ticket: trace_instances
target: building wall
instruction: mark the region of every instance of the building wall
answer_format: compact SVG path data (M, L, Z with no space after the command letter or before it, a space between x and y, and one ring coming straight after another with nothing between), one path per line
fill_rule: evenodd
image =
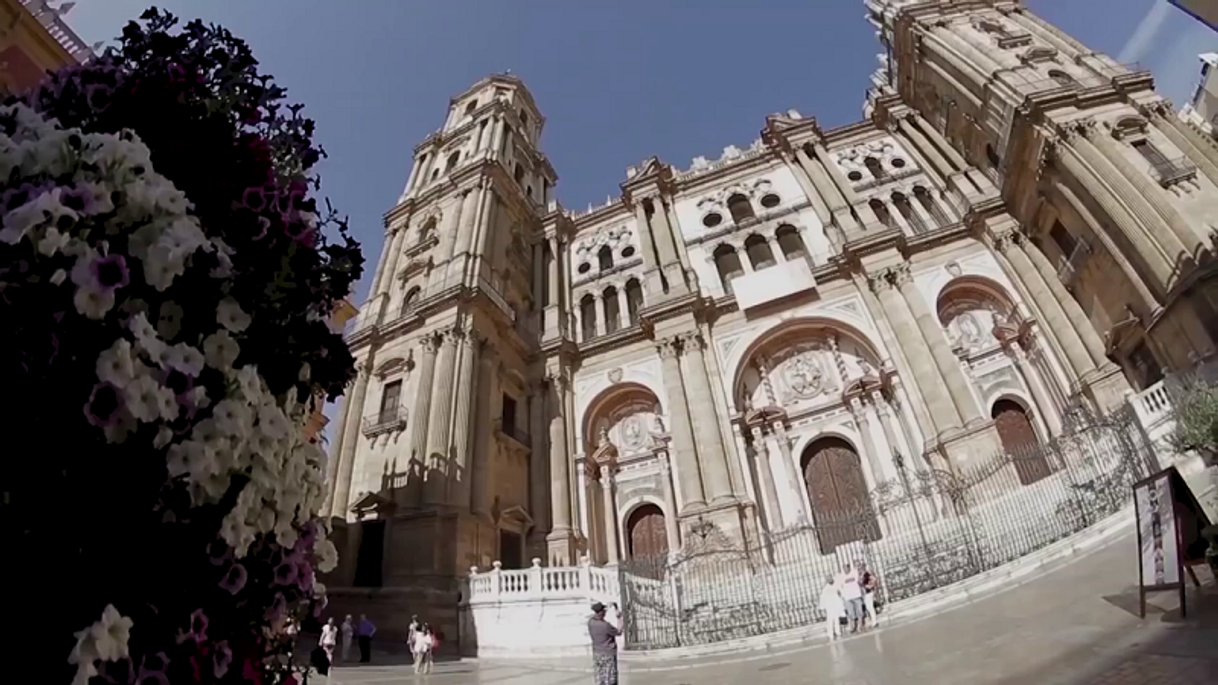
M18 91L34 87L39 83L47 71L54 71L88 58L91 53L89 49L60 17L52 15L46 10L39 10L37 17L19 0L0 0L0 25L5 27L0 39L0 76L0 89Z

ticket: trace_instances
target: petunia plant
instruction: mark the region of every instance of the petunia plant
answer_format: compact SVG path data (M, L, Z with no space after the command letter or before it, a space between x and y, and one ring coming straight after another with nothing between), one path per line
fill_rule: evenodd
M321 450L303 439L302 426L314 396L336 397L354 374L353 357L327 323L333 306L361 275L362 257L343 220L311 196L320 188L312 124L258 68L247 46L223 29L195 22L181 27L170 14L151 10L125 28L120 44L94 61L50 75L36 91L9 95L0 108L0 402L0 419L7 430L0 476L0 534L5 543L6 643L22 645L21 662L38 665L38 682L113 683L290 683L284 624L324 607L324 590L313 577L332 568L337 556L316 513L322 499Z

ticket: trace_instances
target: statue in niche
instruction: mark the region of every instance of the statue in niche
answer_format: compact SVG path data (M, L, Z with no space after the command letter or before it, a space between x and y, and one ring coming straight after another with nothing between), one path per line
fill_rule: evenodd
M637 414L626 417L623 421L622 426L623 436L625 445L630 448L638 448L642 446L644 441L643 430L641 424L641 416Z
M609 428L603 425L600 429L599 434L598 447L603 447L608 445L611 443L609 433Z
M809 350L800 353L789 361L784 370L784 376L788 385L795 394L801 397L810 397L816 395L822 388L824 380L824 371L814 351Z
M857 361L859 369L864 377L871 376L874 370L870 363L864 358L858 356Z
M973 312L966 312L957 317L956 321L959 334L959 344L969 347L977 346L983 342L984 336L982 328Z
M667 432L661 416L657 414L654 417L652 433L652 437L663 435Z

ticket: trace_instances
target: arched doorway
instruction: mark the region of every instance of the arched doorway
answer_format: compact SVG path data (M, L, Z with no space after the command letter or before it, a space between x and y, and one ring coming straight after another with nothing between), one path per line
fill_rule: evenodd
M859 456L851 444L835 436L817 439L805 449L802 459L806 487L811 501L821 551L824 555L833 552L836 547L854 541L874 541L880 538L879 526L872 508Z
M1034 427L1024 408L1016 402L1008 399L1002 399L994 403L991 414L1004 450L1012 459L1021 484L1027 485L1042 479L1050 474L1051 469L1042 452L1038 449L1039 443Z
M645 559L663 559L667 557L669 546L664 514L658 506L648 503L637 507L630 515L627 522L627 548L629 556L632 560Z

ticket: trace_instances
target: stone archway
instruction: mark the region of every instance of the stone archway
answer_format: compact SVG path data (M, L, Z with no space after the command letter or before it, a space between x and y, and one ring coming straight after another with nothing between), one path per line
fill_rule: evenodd
M627 519L626 528L627 542L626 546L628 555L631 560L652 559L665 559L669 552L669 543L664 512L656 505L651 503L644 503L633 510Z
M1039 441L1027 411L1023 406L1011 399L1001 399L993 404L991 414L1004 451L1013 461L1021 484L1028 485L1043 479L1051 473L1051 467L1039 447Z
M878 540L881 536L878 524L871 502L859 455L851 443L836 437L824 437L814 441L806 447L801 458L805 484L812 507L820 547L823 554L832 553L837 547L851 542Z

